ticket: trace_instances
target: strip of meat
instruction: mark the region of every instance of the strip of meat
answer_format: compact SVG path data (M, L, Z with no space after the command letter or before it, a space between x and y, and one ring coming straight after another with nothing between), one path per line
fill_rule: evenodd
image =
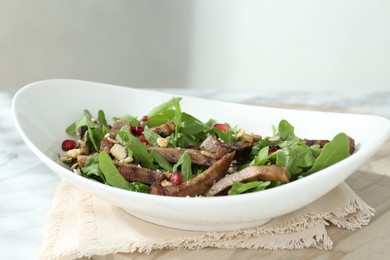
M289 172L286 168L282 166L272 165L262 165L258 166L250 166L240 171L227 175L223 178L214 184L205 194L207 196L213 196L217 195L222 194L233 185L234 182L247 182L259 180L270 181L280 181L284 183L289 182L291 177Z
M106 138L105 138L101 140L100 144L99 151L105 151L109 154L110 154L110 150L114 144L113 142L112 142Z
M152 147L148 147L148 151L154 150L164 157L167 161L171 163L175 163L178 162L178 161L185 151L187 151L190 155L192 162L192 163L203 166L210 166L214 164L218 159L216 157L209 153L201 150L187 149L170 148Z
M329 140L321 140L303 139L302 141L306 143L309 146L315 145L319 145L321 148L325 147L323 146L331 141ZM348 136L349 140L349 154L353 154L356 148L355 144L355 140L353 138L349 137Z
M242 141L235 142L231 144L226 144L222 143L212 136L207 137L200 146L200 149L204 150L210 153L219 159L224 155L233 151L236 151L236 158L242 157L250 153L252 147L254 142L260 140L261 137L253 135L244 134L243 137L244 137Z
M214 137L211 135L210 135L202 142L199 148L208 152L213 155L215 155L216 158L220 158L226 154L231 152L232 151L232 147L228 145L224 144L220 142Z
M127 164L113 161L118 170L125 179L130 182L140 182L146 184L160 183L167 178L165 174L161 172L155 171L145 168L137 166L132 164Z
M115 161L113 162L120 173L127 181L132 182L140 182L146 184L160 183L167 178L165 174L161 172L155 171L132 164L127 164ZM87 163L91 156L77 156L77 162L80 167L84 167Z
M165 186L165 187L160 184L152 184L150 191L151 194L171 196L177 196L184 197L188 196L193 197L198 195L202 195L209 190L213 183L219 180L224 176L225 176L232 161L234 157L235 153L233 152L224 156L214 164L206 170L192 179L180 185Z
M125 121L123 120L117 120L112 126L109 132L109 137L113 139L115 139L118 131L124 126L125 126L129 124Z

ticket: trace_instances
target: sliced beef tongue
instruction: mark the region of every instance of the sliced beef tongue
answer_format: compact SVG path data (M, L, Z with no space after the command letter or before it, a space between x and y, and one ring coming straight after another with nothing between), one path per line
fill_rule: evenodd
M164 186L156 183L151 185L150 194L161 195L183 197L189 196L192 197L202 195L206 193L210 189L214 183L222 178L226 175L229 167L234 157L234 151L224 156L219 160L203 172L190 180L180 185Z
M240 171L227 175L214 184L205 194L205 196L213 196L223 194L232 186L234 182L247 182L259 180L270 181L280 181L286 183L290 181L290 174L288 170L284 167L275 165L262 165L260 166L250 166Z
M175 163L179 161L180 158L184 153L186 151L189 153L192 161L192 163L203 166L210 166L214 164L219 159L214 156L206 151L190 149L170 148L152 147L148 147L148 151L154 150L164 157L167 161L171 163Z

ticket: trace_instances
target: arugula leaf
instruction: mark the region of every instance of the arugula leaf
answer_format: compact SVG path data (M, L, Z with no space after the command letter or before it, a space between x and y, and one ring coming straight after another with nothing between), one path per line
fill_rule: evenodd
M109 127L106 120L105 114L103 110L99 110L98 113L98 122L100 125L102 129L104 135L108 133L109 131Z
M180 130L180 132L188 135L195 135L203 132L207 132L211 130L212 128L207 125L191 115L188 114L184 112L183 111L181 120L182 122L182 127Z
M142 183L136 182L128 182L120 173L113 162L109 155L104 151L103 151L99 153L98 158L98 164L101 171L104 175L105 179L105 183L118 188L134 191L148 193L150 188L149 186Z
M100 169L99 166L99 158L97 153L95 153L88 161L84 167L80 168L80 170L83 176L93 179L97 180L104 183L106 182L104 175Z
M161 136L151 130L149 130L151 129L147 126L146 125L143 131L143 135L144 135L146 140L148 141L151 146L158 146L157 139L160 138L161 138Z
M120 120L123 121L127 122L130 126L137 126L139 122L136 117L134 117L130 115L125 115L121 117L114 117L113 120L116 121Z
M262 148L250 163L249 165L251 166L256 165L263 165L267 163L270 159L272 155L269 155L269 146L266 146Z
M183 98L178 97L174 97L169 100L152 109L149 113L148 115L149 117L150 118L154 116L159 114L163 114L167 111L173 109L171 108L176 108L176 104Z
M83 126L87 126L91 128L98 128L99 126L99 125L93 122L91 113L86 109L83 112L83 118L73 123L66 128L66 133L72 136L78 135L77 134L77 132L79 128Z
M169 120L172 120L175 114L175 110L171 109L170 109L163 111L157 115L149 116L148 122L147 120L145 124L145 125L149 127L154 127L159 126L165 123Z
M228 195L236 195L249 192L254 192L263 190L267 188L271 183L270 181L254 181L246 183L242 183L237 181L235 181L230 189L229 188Z
M226 144L232 144L235 140L233 136L234 132L230 130L230 129L225 132L221 130L218 128L214 127L213 129L220 139Z
M104 175L106 180L106 183L112 186L124 189L129 189L129 182L125 180L118 170L115 166L110 156L105 151L101 151L103 152L100 152L98 157L99 161L99 167L100 169Z
M105 135L102 129L103 128L98 127L96 128L92 128L88 126L88 130L85 133L85 134L84 138L86 143L90 146L92 145L93 150L95 151L99 151L100 143L103 138L104 140L104 135Z
M294 127L286 120L281 120L278 126L278 131L277 135L279 135L283 141L295 141L295 142L299 140L299 138L295 136L294 129Z
M155 161L159 164L159 166L168 172L173 172L173 168L171 164L160 154L154 150L151 151L153 152L151 152L154 157Z
M139 182L130 182L129 185L129 190L137 192L145 193L149 193L150 189L150 186L147 185Z
M285 166L289 171L292 175L296 175L304 171L312 166L316 158L314 156L312 152L308 146L304 144L300 143L296 143L286 148L284 148L274 153L276 158L276 164L278 165Z
M332 165L350 156L349 151L349 140L348 136L344 133L339 133L328 143L323 147L322 151L315 161L311 169L304 173L303 176L306 176L318 171L319 171Z
M173 172L177 171L177 170L180 165L181 169L181 173L183 178L183 182L185 182L191 179L192 177L192 161L189 152L185 151L181 157L179 158L178 162L174 165L172 170Z
M147 150L146 144L141 142L140 141L137 137L133 136L129 130L125 125L124 127L123 127L119 130L117 134L116 139L119 143L127 149L129 155L131 154L142 166L155 170L157 167L153 164L154 160L154 157Z

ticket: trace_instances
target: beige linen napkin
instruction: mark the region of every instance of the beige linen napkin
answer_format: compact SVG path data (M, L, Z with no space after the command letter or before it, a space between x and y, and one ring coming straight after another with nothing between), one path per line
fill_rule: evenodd
M262 226L245 230L224 232L196 232L177 230L156 225L138 219L128 214L121 209L110 204L101 199L81 190L66 182L62 182L58 189L51 209L46 219L43 244L42 259L72 259L84 257L100 256L118 253L149 253L154 250L169 249L198 249L209 247L232 249L244 248L249 249L300 249L312 247L324 250L328 250L332 248L333 243L326 231L326 226L331 223L339 227L354 230L368 224L375 211L363 201L344 183L340 185L323 197L302 209L281 217L274 219Z

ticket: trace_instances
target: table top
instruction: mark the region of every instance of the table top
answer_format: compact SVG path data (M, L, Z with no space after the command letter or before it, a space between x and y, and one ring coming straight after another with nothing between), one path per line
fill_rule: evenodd
M0 91L0 255L2 259L39 259L42 242L42 229L45 217L50 208L55 191L60 181L59 177L44 165L39 160L24 143L17 132L12 119L11 105L13 93ZM334 249L326 252L315 249L309 249L288 251L242 250L207 249L191 251L173 251L165 250L152 252L149 256L136 254L132 257L168 259L183 257L193 259L200 258L204 259L213 258L225 259L236 258L245 259L265 256L269 258L288 258L305 259L335 257L380 259L390 255L390 223L390 140L387 141L378 152L346 181L355 192L366 202L371 206L375 208L376 212L369 225L360 230L354 231L343 230L330 226L328 232L334 243ZM339 93L331 92L260 92L182 89L159 89L162 91L174 94L251 104L325 110L374 114L390 118L390 92L343 92Z

